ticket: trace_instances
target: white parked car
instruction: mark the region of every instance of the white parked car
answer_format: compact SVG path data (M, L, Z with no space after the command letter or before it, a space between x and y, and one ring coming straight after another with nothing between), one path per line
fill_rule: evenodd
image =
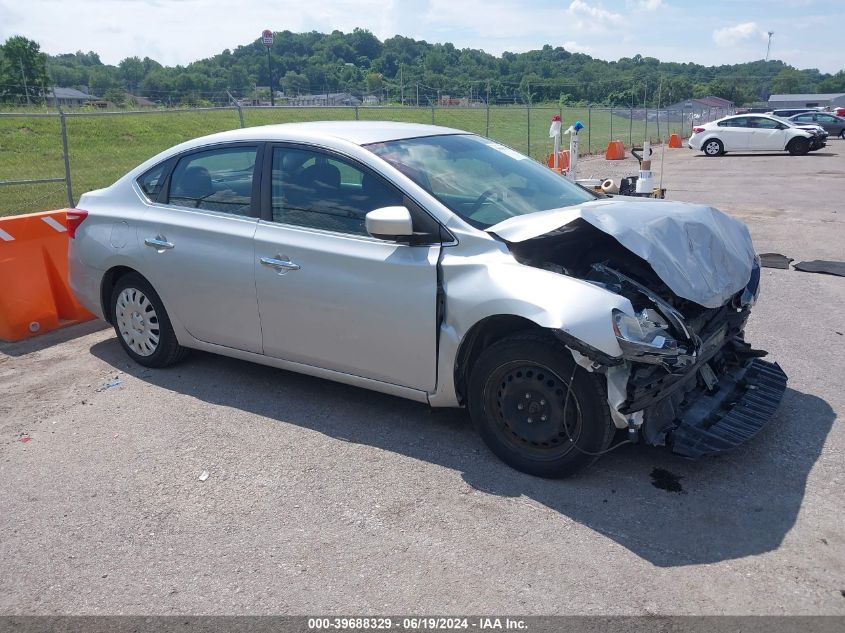
M749 439L771 418L786 388L786 375L743 340L744 326L758 293L760 269L746 226L710 207L635 198L599 198L510 148L470 133L434 126L376 122L324 122L248 128L195 139L159 154L105 189L85 194L68 216L70 283L86 307L111 322L126 353L141 366L163 367L179 361L191 347L355 385L441 407L466 406L487 445L509 465L539 476L562 476L581 468L609 449L616 431L690 457L721 451Z
M688 146L693 149L702 151L705 155L713 157L720 156L729 151L743 152L764 151L787 151L793 155L804 155L810 151L824 146L824 140L819 140L813 131L801 129L787 121L772 116L760 114L745 114L727 117L695 127L688 141Z

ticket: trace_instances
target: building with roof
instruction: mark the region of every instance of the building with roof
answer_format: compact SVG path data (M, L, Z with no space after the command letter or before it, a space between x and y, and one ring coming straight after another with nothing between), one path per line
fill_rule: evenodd
M691 98L669 105L665 106L665 109L671 111L682 111L687 114L691 113L695 114L699 114L710 111L725 110L729 110L734 107L734 103L726 99L710 95L700 98Z
M62 106L67 107L79 107L98 100L101 98L73 88L61 87L50 87L47 91L47 98L48 102L56 107Z
M361 100L351 94L346 92L340 93L330 93L305 95L294 97L289 99L288 104L296 106L357 106L361 105Z
M845 93L818 93L816 94L809 93L805 94L772 94L768 100L768 106L773 109L778 108L803 107L811 108L820 107L830 107L845 106Z

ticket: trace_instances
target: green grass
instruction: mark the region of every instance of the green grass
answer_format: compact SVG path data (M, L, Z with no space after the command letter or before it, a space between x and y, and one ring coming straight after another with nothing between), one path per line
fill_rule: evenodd
M241 126L237 112L233 109L88 116L67 116L68 147L74 197L77 201L81 193L109 185L126 172L159 152L185 140ZM544 162L551 150L553 140L547 136L551 117L562 112L556 107L534 107L528 112L524 106L500 106L489 108L489 118L486 108L435 108L364 107L357 109L360 120L386 120L436 124L486 135ZM25 179L63 177L64 171L59 121L57 117L0 116L0 181ZM580 133L581 153L602 152L611 139L622 140L628 148L631 139L640 144L646 132L644 122L635 120L631 126L628 116L610 116L609 111L583 108L566 108L562 111L564 127L579 119L588 127ZM33 185L0 186L0 216L67 207L64 182ZM320 120L355 120L356 112L351 108L302 108L243 109L245 126ZM656 140L659 132L653 121L648 123L648 136ZM679 131L679 124L673 123L669 132ZM666 137L665 123L661 123L661 136ZM568 137L563 136L563 146L568 148Z

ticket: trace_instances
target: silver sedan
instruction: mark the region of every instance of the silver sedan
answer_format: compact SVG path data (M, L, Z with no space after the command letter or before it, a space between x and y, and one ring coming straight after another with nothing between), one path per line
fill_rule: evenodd
M434 126L372 122L325 122L248 128L191 140L150 159L108 188L85 194L69 216L71 286L84 305L113 324L119 341L131 359L147 367L164 367L199 349L347 383L441 407L465 406L486 443L504 462L540 477L569 475L622 443L642 441L693 457L725 450L749 438L770 419L786 387L786 375L743 340L744 325L758 292L759 266L745 225L709 207L637 198L598 197L510 148L474 134Z

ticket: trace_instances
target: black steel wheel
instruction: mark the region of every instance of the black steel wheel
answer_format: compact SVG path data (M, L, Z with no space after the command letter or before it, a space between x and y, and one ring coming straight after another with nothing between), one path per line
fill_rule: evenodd
M561 477L571 474L593 462L596 455L608 446L615 429L610 419L603 379L576 366L568 350L551 337L533 333L526 333L501 340L484 351L472 369L468 392L468 402L470 414L486 444L499 457L514 468L530 474L545 477Z
M792 155L806 155L810 150L810 144L809 140L803 137L796 137L788 144L787 151Z

